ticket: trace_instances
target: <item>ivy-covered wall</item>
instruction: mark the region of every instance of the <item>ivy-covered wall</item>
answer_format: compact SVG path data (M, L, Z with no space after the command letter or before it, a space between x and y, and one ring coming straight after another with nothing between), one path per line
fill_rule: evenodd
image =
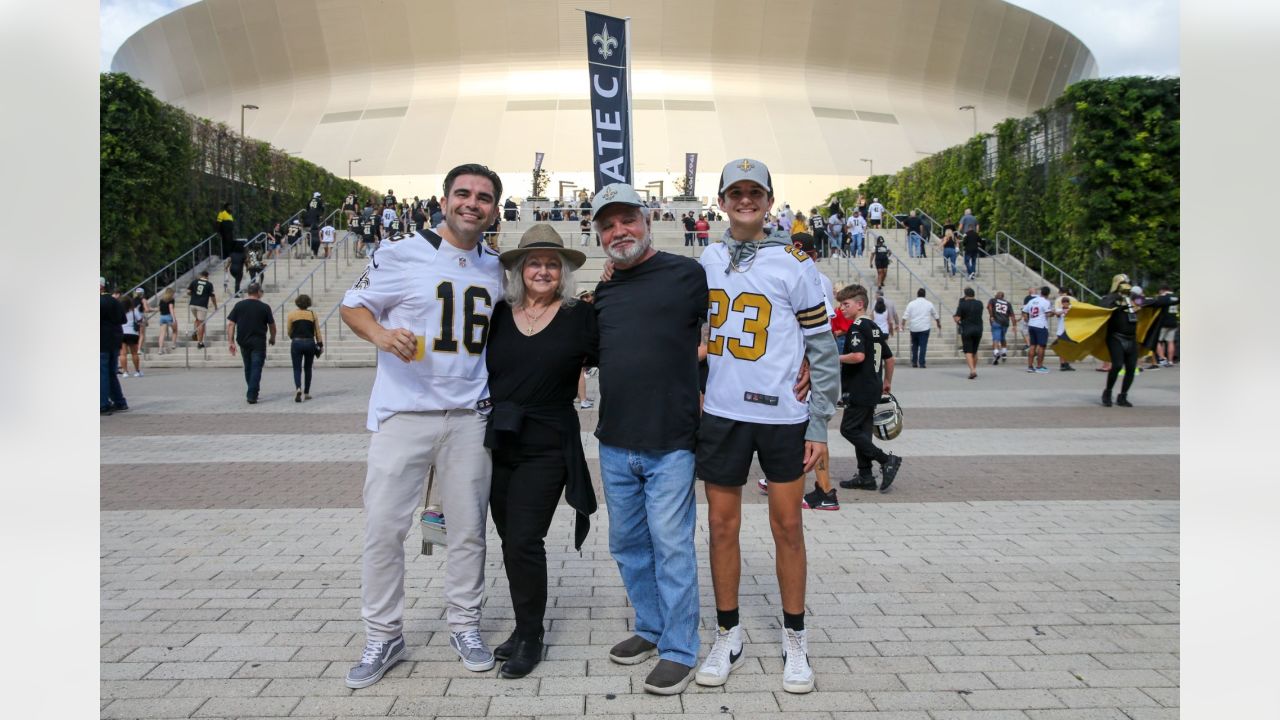
M238 189L237 237L251 237L302 209L315 191L320 191L329 209L337 208L347 193L354 191L360 198L379 197L373 189L339 178L320 167L250 138L242 140L237 130L195 116L155 98L154 94L124 73L107 73L100 75L100 264L103 275L118 285L136 283L216 231L215 218L223 203L235 204Z
M1082 81L1070 86L1054 104L1025 119L1008 119L995 127L994 166L987 172L987 136L980 136L922 160L890 176L873 176L856 189L848 188L831 194L847 206L861 193L877 197L894 212L920 207L940 222L958 219L966 207L974 209L986 237L1001 229L1104 294L1114 273L1125 272L1144 284L1179 283L1180 184L1180 81L1176 78L1125 77Z

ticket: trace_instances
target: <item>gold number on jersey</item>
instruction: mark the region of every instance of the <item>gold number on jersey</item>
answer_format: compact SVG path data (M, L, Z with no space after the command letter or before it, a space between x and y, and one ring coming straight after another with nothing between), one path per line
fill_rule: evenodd
M766 296L755 293L741 293L731 300L723 289L710 289L709 300L712 307L709 323L712 337L708 344L708 354L722 355L726 346L726 336L717 332L728 319L730 311L743 314L743 333L750 338L727 337L727 346L729 353L736 358L749 361L756 361L765 354L768 334L767 328L771 317L771 304ZM754 318L746 314L749 308L755 310Z
M477 311L477 303L482 301L485 307L491 309L493 304L486 288L471 285L463 294L464 315L463 320L463 343L469 354L478 355L484 350L490 325L489 316ZM455 300L453 282L445 281L438 285L436 294L441 304L440 335L434 339L432 347L434 352L451 353L458 353L458 343L455 337Z
M882 345L879 341L872 344L874 349L873 358L874 363L873 368L874 372L878 373L881 371L882 361Z

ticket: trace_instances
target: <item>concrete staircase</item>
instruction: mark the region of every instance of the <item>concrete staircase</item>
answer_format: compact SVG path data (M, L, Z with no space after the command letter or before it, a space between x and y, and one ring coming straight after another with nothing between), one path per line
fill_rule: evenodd
M352 239L341 238L329 260L283 257L272 260L264 274L264 301L272 306L278 325L277 345L268 349L267 367L290 367L289 343L284 334L284 319L299 291L310 295L325 338L325 354L315 362L320 367L369 367L377 363L374 346L354 335L341 321L336 309L346 291L364 270L365 260L356 256ZM1029 287L1048 283L1008 254L979 260L979 277L973 282L945 273L940 250L932 246L926 259L909 258L903 229L892 227L879 229L895 256L883 288L901 315L922 280L931 292L928 298L941 306L942 332L934 328L929 345L930 362L962 362L959 340L951 314L965 286L973 286L983 304L999 288L1016 307ZM190 339L193 328L184 287L177 289L175 310L182 332L177 345L164 355L158 355L159 319L153 314L143 348L143 368L240 367L241 359L228 353L225 331L226 313L238 300L227 297L234 283L218 261L210 266L210 278L218 289L219 310L210 313L203 350ZM577 221L551 223L572 247L586 253L588 259L575 275L579 290L596 287L607 257L592 235L584 247ZM855 281L873 290L875 273L868 253L859 258L826 258L818 261L818 269L830 278L836 288ZM696 258L701 254L701 246L685 246L683 225L677 221L653 222L654 247L664 251ZM498 240L500 250L516 247L523 232L536 223L529 221L504 221ZM890 343L898 357L909 357L909 335L895 333ZM713 243L728 227L727 221L711 222L710 237ZM989 360L991 347L989 329L985 329L979 356ZM1021 353L1021 335L1009 343L1012 354Z

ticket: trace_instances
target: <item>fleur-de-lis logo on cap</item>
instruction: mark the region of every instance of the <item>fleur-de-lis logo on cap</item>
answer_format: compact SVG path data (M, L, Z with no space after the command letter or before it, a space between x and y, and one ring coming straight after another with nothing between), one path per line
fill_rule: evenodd
M603 198L606 200L611 200L617 195L617 191L614 187L609 187L603 191Z
M607 59L614 53L611 48L616 48L620 45L616 37L609 35L606 23L601 32L592 36L592 44L597 44L600 46L599 53L603 59Z
M754 166L748 159L744 159L738 166L741 170L745 172L749 172Z

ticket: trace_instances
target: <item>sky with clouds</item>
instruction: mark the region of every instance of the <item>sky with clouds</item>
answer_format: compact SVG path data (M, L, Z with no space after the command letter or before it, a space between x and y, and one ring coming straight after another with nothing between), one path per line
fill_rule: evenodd
M1102 77L1128 75L1179 76L1179 2L1173 0L1009 0L1014 4L1046 17L1074 34L1093 51ZM100 70L109 70L112 56L128 37L148 23L195 0L100 0Z

